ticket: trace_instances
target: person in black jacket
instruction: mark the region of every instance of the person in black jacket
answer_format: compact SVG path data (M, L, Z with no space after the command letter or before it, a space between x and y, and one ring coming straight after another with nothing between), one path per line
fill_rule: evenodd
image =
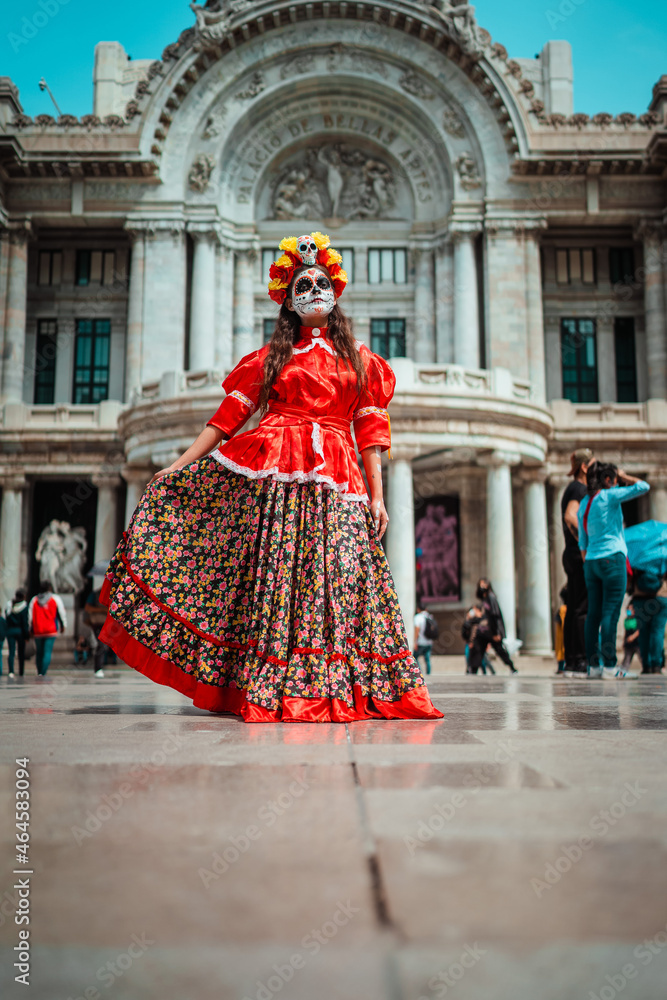
M24 676L25 656L25 644L30 632L28 617L28 608L25 591L17 589L13 601L9 602L5 611L6 631L8 646L8 677L14 678L14 662L16 650L18 649L19 676Z
M477 598L484 606L488 616L491 633L490 644L503 663L507 665L512 673L518 673L508 652L503 643L506 633L503 616L496 596L490 582L482 577L478 582L476 594Z

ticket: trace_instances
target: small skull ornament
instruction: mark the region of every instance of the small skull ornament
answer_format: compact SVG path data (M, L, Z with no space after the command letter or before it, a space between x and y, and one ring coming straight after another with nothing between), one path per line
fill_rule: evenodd
M297 252L303 264L310 266L317 263L317 257L318 249L316 244L312 238L308 235L302 235L297 238Z

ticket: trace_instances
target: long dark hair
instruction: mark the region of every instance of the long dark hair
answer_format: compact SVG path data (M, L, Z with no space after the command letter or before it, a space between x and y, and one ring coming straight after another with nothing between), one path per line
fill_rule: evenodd
M294 344L300 339L300 317L283 302L264 362L264 375L257 408L263 413L268 407L270 392L285 366L292 356ZM351 324L349 319L336 302L333 309L329 315L327 333L337 353L336 361L337 371L339 358L343 358L347 368L351 366L357 377L357 387L360 394L367 381L366 374L359 351L356 346ZM305 268L296 269L285 298L291 298L293 285L296 278ZM315 266L330 278L328 270L320 265Z
M618 470L617 466L611 463L594 462L589 468L587 472L587 490L589 494L593 494L603 489L609 488L604 481L608 478L613 480L617 478Z
M479 579L477 585L476 591L476 595L477 599L482 601L490 595L494 593L492 586L488 578L484 577ZM485 582L487 585L487 589L485 592L482 588L482 582Z

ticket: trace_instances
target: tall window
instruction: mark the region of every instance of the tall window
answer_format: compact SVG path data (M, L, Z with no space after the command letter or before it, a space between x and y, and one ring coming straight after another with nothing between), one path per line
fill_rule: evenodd
M42 319L38 321L36 344L35 371L33 396L35 404L50 404L54 403L55 387L55 372L57 348L57 321L53 319Z
M618 403L632 403L637 402L637 383L635 333L635 322L633 317L616 317L614 325L615 355L616 373L617 399Z
M405 319L371 319L371 350L385 359L396 357L402 357L406 356L405 339Z
M634 274L634 251L632 247L612 247L609 251L609 268L610 280L611 284L624 283L631 281Z
M262 281L267 283L270 279L269 272L271 265L277 258L280 254L280 252L264 248L261 252Z
M343 259L341 265L346 272L348 276L349 283L351 284L355 281L354 272L354 250L351 248L340 248L339 251Z
M390 283L402 284L407 282L407 254L405 249L395 248L370 249L368 253L368 280L369 284Z
M38 279L38 285L60 285L62 278L62 251L47 250L39 252Z
M588 249L572 248L574 249L556 249L556 279L559 284L595 284L596 280L595 267L595 252L592 248Z
M274 331L276 323L276 318L263 318L263 344L268 344L270 341Z
M76 255L76 284L80 286L86 286L90 284L110 285L114 282L115 268L115 251L79 249Z
M73 403L97 403L108 398L110 343L110 320L106 319L96 320L77 320L76 335Z
M595 321L588 319L561 319L561 342L563 385L563 397L575 403L598 403L598 383Z

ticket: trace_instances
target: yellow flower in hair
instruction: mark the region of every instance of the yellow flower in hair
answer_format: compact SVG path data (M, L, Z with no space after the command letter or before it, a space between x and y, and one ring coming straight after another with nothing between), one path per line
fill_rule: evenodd
M284 254L274 262L277 267L288 268L292 268L294 265L294 261L289 257L285 254Z
M268 286L269 290L280 290L288 287L290 282L284 282L279 278L275 278L269 282Z
M291 251L292 253L296 253L297 245L297 237L286 237L281 241L279 245L279 249L283 251Z
M329 248L327 252L326 262L326 266L330 266L334 264L342 264L342 257L340 253L332 248Z
M309 234L314 241L319 250L322 250L328 248L330 244L330 240L328 235L322 234L320 231ZM286 249L291 249L291 247ZM296 240L295 245L296 247ZM282 250L282 244L281 247Z

